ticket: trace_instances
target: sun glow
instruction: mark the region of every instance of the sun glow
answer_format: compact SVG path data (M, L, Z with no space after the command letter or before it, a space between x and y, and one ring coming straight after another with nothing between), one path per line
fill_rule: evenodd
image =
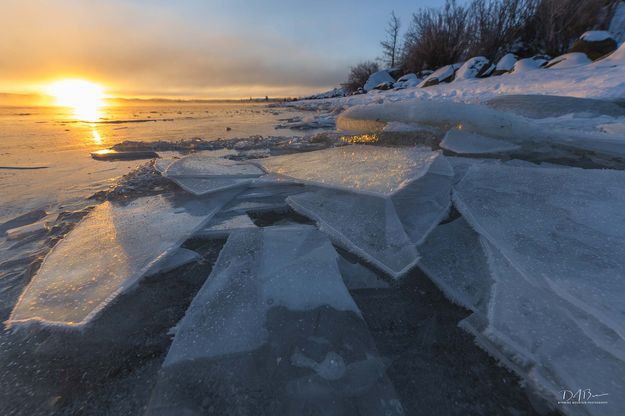
M105 105L103 99L105 98L104 89L99 85L88 81L77 79L68 79L55 82L46 89L48 94L54 97L58 106L69 107L73 109L74 115L79 120L92 122L98 120L101 116L101 108Z

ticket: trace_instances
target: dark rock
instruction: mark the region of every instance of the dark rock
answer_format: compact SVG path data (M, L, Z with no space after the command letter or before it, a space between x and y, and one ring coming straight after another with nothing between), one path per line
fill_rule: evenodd
M618 45L615 39L610 36L600 37L594 36L593 38L592 34L602 33L600 32L588 32L583 35L574 43L569 52L581 52L586 54L590 59L594 61L616 50Z

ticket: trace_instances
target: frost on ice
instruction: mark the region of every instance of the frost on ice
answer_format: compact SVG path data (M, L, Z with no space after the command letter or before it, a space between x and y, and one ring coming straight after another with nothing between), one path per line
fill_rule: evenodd
M167 166L163 174L168 178L172 180L185 190L195 195L200 196L219 191L248 185L256 178L264 174L264 172L256 166L248 163L233 161L228 159L198 155L191 155L175 161Z
M328 414L378 414L401 415L403 410L385 373L385 366L378 355L359 311L343 283L337 264L337 255L326 236L312 227L273 227L232 233L211 274L196 296L183 319L178 325L174 340L163 365L147 414L152 415L177 415L184 411L190 414L275 414L298 415L316 407Z
M215 198L193 200L160 196L140 198L125 205L109 202L99 205L86 217L47 255L39 270L21 296L8 321L10 325L21 324L36 321L47 324L75 327L84 326L115 298L133 285L153 267L159 268L157 263L176 250L181 243L200 227L234 195L224 193Z
M294 210L315 220L323 231L330 235L335 242L394 277L400 277L416 264L419 256L415 246L423 241L429 232L448 213L453 170L441 154L422 147L394 148L360 145L356 145L313 152L265 159L261 161L263 168L270 172L286 176L309 184L312 192L291 196L286 200Z

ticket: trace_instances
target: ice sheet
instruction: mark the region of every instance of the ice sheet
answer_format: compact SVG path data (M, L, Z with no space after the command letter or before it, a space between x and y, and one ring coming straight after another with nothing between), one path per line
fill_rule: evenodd
M320 229L328 234L335 243L364 259L395 278L399 278L417 263L419 256L414 244L409 238L390 200L374 196L329 189L321 189L315 192L305 193L286 198L289 205L296 211L317 221Z
M625 338L625 299L622 295L625 291L625 187L625 171L513 167L481 164L471 167L454 191L454 204L471 225L501 252L528 281L553 292L586 313L590 314Z
M478 134L464 131L459 129L450 129L440 143L440 147L458 154L487 154L509 152L521 149L518 145Z
M220 214L216 215L210 223L204 228L193 235L195 236L205 238L215 238L226 237L233 231L253 228L257 227L246 213L240 214L233 212L232 213Z
M81 327L87 324L107 305L120 294L132 286L157 262L175 250L180 244L214 215L235 194L225 193L210 199L169 198L158 196L141 198L124 205L106 202L98 206L47 255L38 272L23 292L8 321L10 325L22 324L37 321L42 323L70 327Z
M335 309L360 313L342 282L337 263L337 255L326 236L311 227L270 227L261 229L232 232L211 275L192 303L179 327L173 344L165 361L165 366L181 361L253 350L264 343L266 338L264 325L265 315L271 307L283 306L291 310L308 310L327 305Z
M265 168L280 174L288 175L319 186L310 188L313 192L291 196L286 200L294 210L317 221L323 231L329 234L333 241L394 277L398 278L414 266L419 256L414 246L422 242L430 231L446 216L450 206L450 193L454 170L440 153L420 148L393 148L359 145L311 153L270 159Z
M256 166L249 163L239 162L217 157L210 157L199 155L189 155L170 164L165 171L165 176L170 177L179 176L202 177L221 177L252 178L260 176L265 173Z
M550 128L527 118L494 110L486 106L429 100L398 103L372 104L352 107L342 113L337 120L337 128L341 130L367 132L391 122L416 123L437 128L443 131L455 128L511 143L525 145L557 146L587 150L610 156L625 157L625 140L622 136L570 128Z
M389 195L403 187L409 182L419 178L425 174L434 160L439 156L439 152L435 152L423 147L413 147L395 148L361 145L354 145L311 152L281 156L264 159L257 162L266 170L273 173L288 176L304 182L332 188L341 189L378 195Z
M521 368L530 368L524 376L540 391L549 391L554 400L562 400L563 389L573 391L591 389L592 393L603 396L586 399L590 401L607 401L602 405L583 405L584 414L599 415L619 415L625 407L625 400L620 393L625 390L625 362L597 346L596 342L579 331L579 324L584 318L571 310L569 305L550 291L530 284L504 257L500 252L489 243L484 243L495 282L488 318L489 324L484 333L500 350ZM602 325L596 321L590 323L597 327ZM563 408L566 413L569 409L573 415L573 409Z
M492 282L486 256L481 246L479 236L462 217L452 222L438 226L429 236L424 244L419 247L421 258L419 266L445 294L452 301L475 312L486 313L490 296Z
M224 178L216 177L184 177L170 176L169 178L186 191L198 196L202 196L229 189L238 188L249 186L252 182L254 178L242 178L244 179L228 177Z
M337 264L337 255L326 236L312 227L272 227L231 233L211 274L196 296L183 319L178 325L174 340L161 370L158 382L147 411L147 415L216 414L299 415L316 408L322 414L402 415L403 411L385 374L385 367L377 352L358 310L342 281Z
M198 260L201 256L195 251L183 248L178 248L169 255L166 256L154 264L144 275L150 275L160 273L165 273L192 262Z

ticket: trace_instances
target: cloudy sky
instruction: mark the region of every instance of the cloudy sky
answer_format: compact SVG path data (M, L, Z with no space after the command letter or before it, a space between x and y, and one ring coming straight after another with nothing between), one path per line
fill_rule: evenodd
M391 11L395 10L407 27L411 12L420 7L439 7L444 0L311 0L307 1L281 0L2 0L0 48L0 92L37 92L47 83L60 78L84 78L104 84L110 94L122 96L163 96L217 98L237 98L247 96L278 96L306 94L336 85L345 79L348 66L363 60L380 56L379 41L384 35L384 27Z

